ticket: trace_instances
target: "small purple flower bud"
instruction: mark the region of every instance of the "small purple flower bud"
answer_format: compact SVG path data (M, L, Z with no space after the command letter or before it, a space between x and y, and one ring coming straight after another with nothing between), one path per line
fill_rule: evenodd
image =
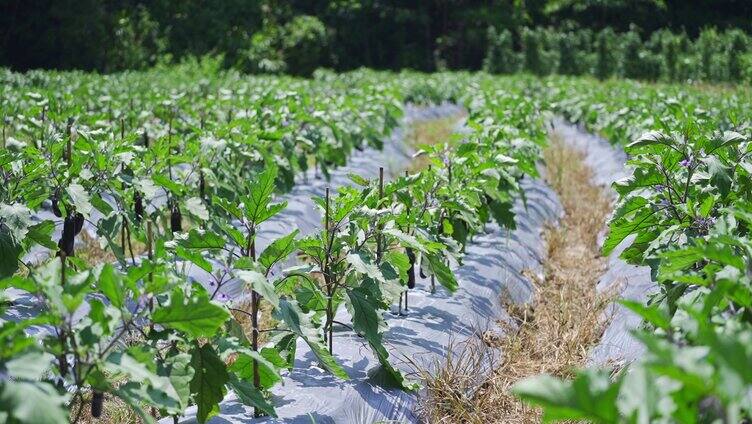
M226 302L228 300L228 296L227 295L223 293L219 293L218 298L218 300L222 302Z
M663 192L665 190L666 186L662 184L658 184L655 186L655 190L658 192Z
M691 166L692 165L692 161L688 158L686 158L679 162L680 166L687 168Z

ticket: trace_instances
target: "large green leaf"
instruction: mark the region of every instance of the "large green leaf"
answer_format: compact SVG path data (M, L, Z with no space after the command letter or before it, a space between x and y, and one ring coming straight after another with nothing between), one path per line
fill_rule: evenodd
M277 415L273 405L268 402L260 391L249 382L240 380L234 375L230 375L229 385L244 404L262 410L266 415L277 418Z
M268 270L275 264L285 259L295 250L296 246L295 238L298 234L300 230L296 230L289 234L273 241L260 255L258 261L262 265Z
M69 422L66 407L66 397L60 395L52 385L44 382L32 382L7 380L0 381L0 418L5 422L11 422L42 424L65 424Z
M443 258L432 254L424 256L428 260L431 272L435 275L440 284L444 287L451 293L455 292L459 286L452 270L444 263Z
M195 338L212 336L225 322L231 316L226 308L211 301L206 293L200 292L186 298L181 288L177 288L172 291L169 303L157 309L152 315L152 322L173 328L186 333L190 336Z
M18 259L22 252L22 247L14 238L9 230L0 224L0 278L10 277L18 270Z
M328 351L321 340L316 330L313 326L308 316L304 314L298 305L292 301L286 300L281 300L278 308L275 312L275 318L285 323L292 332L302 338L308 345L323 367L333 375L344 380L350 379L346 372L342 367Z
M561 420L589 420L599 423L619 423L619 413L616 403L620 385L611 383L608 372L587 370L578 374L573 381L564 381L548 375L543 375L526 378L515 384L512 390L514 394L531 403L543 407L544 411L543 419L547 422Z
M257 271L249 270L236 270L235 273L238 278L245 283L246 287L255 291L276 308L279 304L279 297L275 291L274 283L269 282L265 275Z
M392 383L406 390L413 390L417 388L416 384L406 379L403 373L392 365L389 361L389 354L383 343L382 332L385 326L383 320L380 316L380 312L377 308L377 303L373 301L369 298L369 293L363 288L358 287L348 291L349 305L351 309L353 329L364 337L379 361L383 369L392 380Z
M193 399L197 406L197 419L200 423L204 423L210 418L219 412L219 404L224 398L224 387L230 380L225 364L216 353L210 344L205 344L202 346L194 345L191 355L191 366L194 371L194 376L190 383L190 390L193 395Z

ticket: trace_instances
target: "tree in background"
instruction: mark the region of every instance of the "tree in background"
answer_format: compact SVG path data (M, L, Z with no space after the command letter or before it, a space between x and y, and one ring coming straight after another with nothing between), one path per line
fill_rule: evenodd
M488 47L486 55L483 62L483 70L489 73L496 74L510 74L518 71L518 58L513 48L512 34L509 30L505 29L498 34L493 26L490 26L487 33Z
M743 63L742 59L748 50L747 37L741 30L732 30L727 35L728 39L727 56L728 79L731 81L737 81L741 79L743 70Z
M731 28L752 31L752 1L741 0L445 0L33 0L0 0L0 65L19 70L42 68L95 70L105 72L144 67L168 58L178 61L191 56L222 55L225 67L236 66L247 71L284 72L308 76L311 68L325 66L339 71L357 68L435 70L440 68L477 70L483 66L487 51L497 54L488 37L488 28L492 26L499 37L508 30L514 49L535 39L537 50L526 57L526 70L540 74L555 72L579 74L592 71L597 61L593 33L611 27L618 35L627 31L631 23L638 22L646 43L640 50L646 62L662 64L674 47L650 42L652 33L664 27L676 34L685 30L690 39L696 39L702 28L714 27L724 34ZM715 80L743 74L743 58L730 59L728 43L714 54L722 63L708 62L717 69L702 68ZM697 54L685 54L679 48L677 67L670 70L677 80L684 78L679 61L697 61ZM572 38L558 38L561 30ZM535 34L524 32L527 26Z
M524 63L524 70L537 75L543 75L546 73L542 62L541 53L541 49L539 35L534 29L524 28L522 32L522 40Z
M598 33L596 43L596 59L595 76L599 79L603 80L613 76L617 69L617 56L615 50L615 42L614 44L615 34L611 28L606 28Z
M309 77L319 67L326 63L325 56L328 37L326 28L320 20L313 16L295 16L289 23L281 25L267 25L252 37L250 45L240 56L235 66L244 71L255 73L259 72L274 73L286 72L295 75Z
M114 33L113 48L107 50L106 54L105 71L111 71L126 69L144 69L157 63L167 50L168 42L159 25L151 16L147 8L139 5L131 15L124 11L117 21Z

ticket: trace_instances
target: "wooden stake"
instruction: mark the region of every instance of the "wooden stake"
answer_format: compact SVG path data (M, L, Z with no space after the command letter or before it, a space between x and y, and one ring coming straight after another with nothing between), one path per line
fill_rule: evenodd
M72 127L74 121L72 117L69 117L67 123L67 132L68 138L67 136L66 153L66 160L69 166L72 164Z
M433 295L434 294L436 290L435 283L435 277L432 273L431 277L430 290L430 291ZM432 171L432 164L429 164L428 167L429 171Z
M382 201L384 194L383 190L384 182L384 168L380 166L379 171L379 197L377 207L379 209L382 205ZM380 264L382 253L382 235L381 233L382 229L380 224L378 225L377 240L377 251L376 256L377 264Z
M408 302L409 286L408 288L404 293L405 301L404 299L405 309L406 313L408 310ZM409 178L409 174L408 170L405 170L405 178ZM408 216L410 213L410 205L407 205L407 210ZM409 223L407 229L407 233L409 236L410 228ZM414 266L412 272L414 273Z

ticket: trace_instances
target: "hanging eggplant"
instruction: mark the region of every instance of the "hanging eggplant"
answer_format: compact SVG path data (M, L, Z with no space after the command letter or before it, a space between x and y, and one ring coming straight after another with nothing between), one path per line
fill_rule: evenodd
M171 208L171 220L170 218L171 226L171 230L173 233L182 231L182 217L180 209L176 201Z
M199 170L199 190L200 198L203 199L205 198L205 180L203 170Z
M144 209L142 196L140 192L135 191L133 195L134 207L134 213L136 222L140 224L143 218L144 214Z
M406 251L410 264L408 271L408 289L414 289L416 284L415 271L415 264L416 258L414 253L412 249L408 247Z
M75 230L75 217L70 215L64 219L63 230L59 241L58 246L61 252L65 254L66 257L74 256Z
M54 215L59 218L63 217L62 216L62 213L59 207L59 194L58 190L56 190L51 197L52 210Z
M76 213L74 216L74 236L79 234L81 231L83 227L84 223L84 217L81 213Z
M100 418L102 414L103 406L104 394L98 391L94 391L92 396L91 407L91 416L94 418Z

